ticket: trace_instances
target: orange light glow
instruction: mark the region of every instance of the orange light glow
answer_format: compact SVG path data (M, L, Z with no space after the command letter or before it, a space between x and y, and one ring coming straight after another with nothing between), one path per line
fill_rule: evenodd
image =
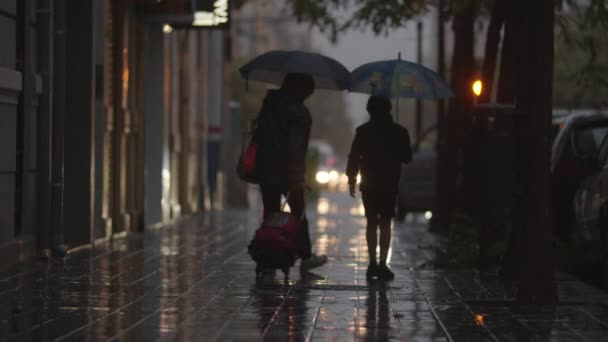
M481 327L485 326L484 320L484 316L480 314L476 314L478 315L475 315L475 321L476 325Z
M481 80L477 80L473 83L472 88L473 92L476 96L480 96L483 90L483 84Z

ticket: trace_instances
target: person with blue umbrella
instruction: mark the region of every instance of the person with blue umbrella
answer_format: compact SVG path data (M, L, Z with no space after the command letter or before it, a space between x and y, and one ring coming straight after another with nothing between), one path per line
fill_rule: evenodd
M451 97L454 95L448 84L434 71L422 65L401 59L400 52L398 59L377 61L364 64L354 69L351 73L348 88L349 92L363 93L373 95L379 95L384 96L390 99L396 99L396 112L398 112L398 102L400 98L409 98L425 100L444 99Z
M400 54L398 59L373 62L365 64L353 70L350 77L348 91L371 94L367 106L371 121L357 128L348 159L347 171L350 195L355 198L357 174L361 175L360 187L367 221L366 234L370 263L366 273L367 277L388 280L394 279L394 275L386 263L391 237L391 220L395 215L395 211L401 167L412 160L409 131L393 121L390 113L392 108L390 99L395 97L398 110L398 98L435 99L447 98L454 95L449 87L436 73L422 65L402 60ZM375 252L378 242L378 229L380 250L379 263Z
M395 215L395 211L399 178L402 164L409 163L412 159L409 134L407 129L393 122L391 115L391 102L386 96L375 95L368 98L367 109L371 120L357 128L349 155L346 173L348 177L350 195L354 198L358 173L361 177L360 188L367 221L366 236L370 263L366 273L367 279L376 277L382 280L392 280L395 276L386 263L391 239L391 220ZM380 257L378 262L376 251L378 243L378 228L380 232L379 244L380 248Z

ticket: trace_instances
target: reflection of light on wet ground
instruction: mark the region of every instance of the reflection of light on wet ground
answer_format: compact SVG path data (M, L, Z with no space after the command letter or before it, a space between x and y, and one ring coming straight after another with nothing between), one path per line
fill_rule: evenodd
M330 203L329 205L329 200L326 198L321 198L318 200L317 207L317 212L322 215L327 214L329 213Z
M317 220L316 225L317 231L320 233L325 233L328 227L328 219L324 217L319 217Z
M433 215L432 211L427 211L423 213L422 212L418 213L409 213L407 214L405 219L405 223L410 224L428 224L428 222L432 219Z
M321 234L317 237L315 245L318 252L318 254L327 254L328 248L329 246L334 245L337 243L337 238L334 236L330 236L326 234Z
M333 214L337 214L338 212L338 206L327 198L326 197L322 197L318 199L317 204L317 213L321 215Z
M351 207L349 211L351 215L356 216L364 216L365 214L365 212L364 207L362 202L359 202L357 206L355 206Z

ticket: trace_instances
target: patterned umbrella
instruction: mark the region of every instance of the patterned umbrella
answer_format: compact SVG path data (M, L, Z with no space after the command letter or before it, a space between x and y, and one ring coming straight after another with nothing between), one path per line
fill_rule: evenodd
M328 89L343 90L347 88L350 73L342 64L331 58L320 54L301 51L289 51L275 50L263 54L255 58L239 69L242 77L248 80L253 80L265 82L280 86L286 74L291 73L298 73L310 75L315 79L315 88Z
M398 59L373 62L362 65L352 71L349 87L349 91L377 95L381 95L391 98L441 99L453 96L453 92L443 79L435 72L419 64L410 62L404 60Z

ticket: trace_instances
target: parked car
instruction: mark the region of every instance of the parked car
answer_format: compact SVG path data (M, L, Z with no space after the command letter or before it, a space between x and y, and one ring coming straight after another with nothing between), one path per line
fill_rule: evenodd
M431 140L436 131L436 126L432 126L421 134L420 138L416 141L412 147L413 151L413 159L411 163L402 166L397 203L397 219L403 220L408 212L426 212L432 210L434 193L435 179L436 152Z
M576 227L574 237L577 242L586 245L596 245L605 251L608 246L608 134L605 136L593 163L593 172L590 176L586 178L576 192L574 200L574 211Z
M553 200L553 230L556 237L565 242L571 242L575 221L573 206L573 202L576 191L586 178L595 171L594 159L598 151L602 140L608 131L608 113L596 113L586 114L572 114L566 119L553 144L551 165Z

